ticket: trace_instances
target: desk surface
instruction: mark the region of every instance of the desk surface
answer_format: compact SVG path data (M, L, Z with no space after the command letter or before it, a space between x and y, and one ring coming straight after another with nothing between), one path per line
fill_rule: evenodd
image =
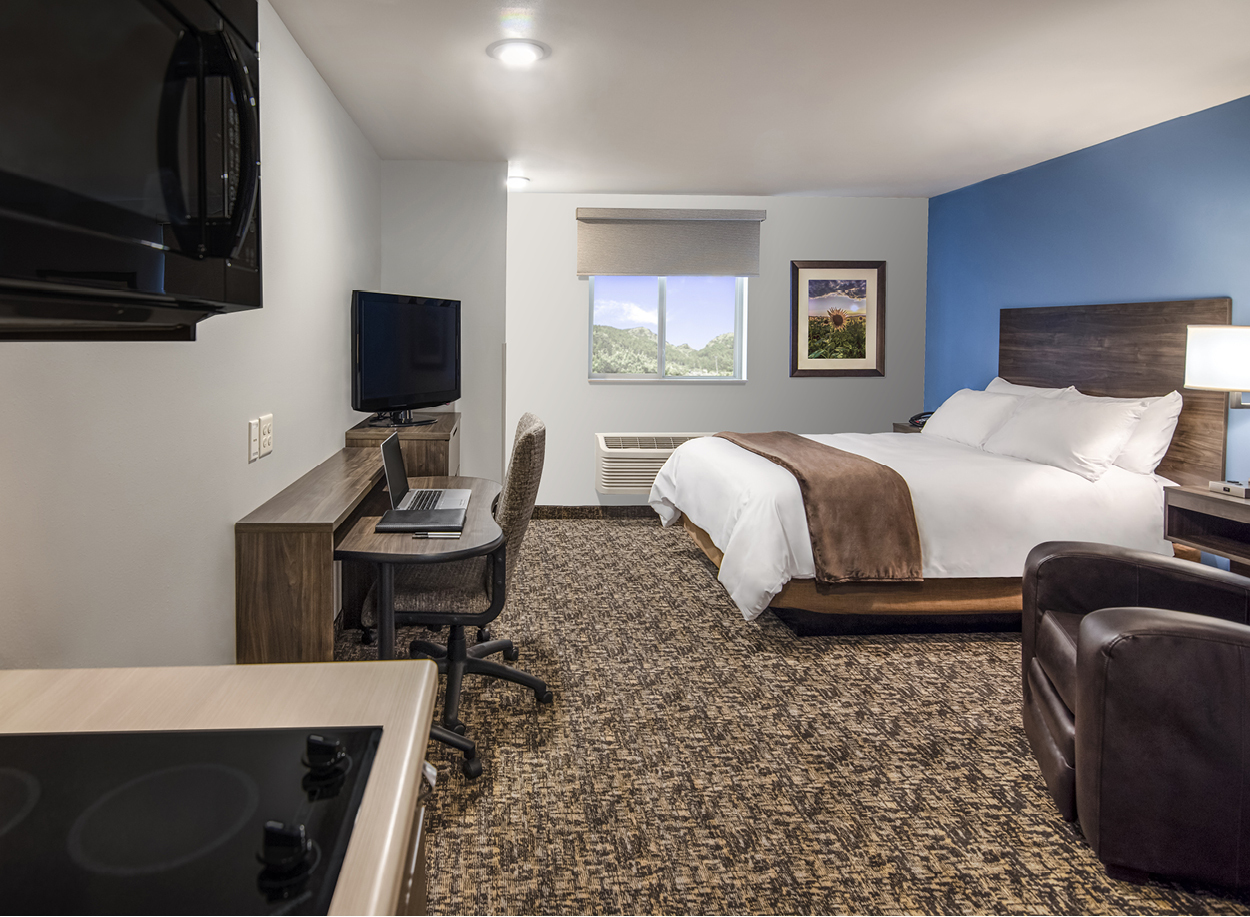
M368 561L378 563L438 563L488 553L504 541L502 531L493 518L492 506L501 489L500 484L486 479L471 477L418 477L409 479L410 487L419 489L440 488L466 488L471 490L464 529L459 539L437 539L415 538L409 533L374 533L374 527L381 517L383 506L368 506L335 545L335 559Z
M344 522L381 478L383 469L380 453L372 449L345 449L332 456L236 523L235 532L255 532L278 531L286 532L313 531L331 532Z
M366 788L330 907L330 914L395 914L405 865L404 860L416 807L419 775L433 714L437 682L435 665L424 660L317 664L157 668L0 671L0 731L9 733L294 727L383 726L383 737Z

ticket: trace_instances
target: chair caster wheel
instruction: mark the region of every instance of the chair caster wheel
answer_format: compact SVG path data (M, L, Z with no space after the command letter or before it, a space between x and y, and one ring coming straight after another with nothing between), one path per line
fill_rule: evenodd
M505 649L502 654L504 659L508 661L516 661L519 657L519 650L514 647L509 649Z
M444 723L444 727L456 734L462 736L466 734L466 727L464 723L460 721L455 721L449 724Z
M536 698L539 703L544 704L551 704L554 700L554 695L549 689L541 694L536 693Z
M468 779L476 779L482 775L483 767L480 758L476 758L465 759L462 765L462 769L464 776Z
M368 646L374 645L376 640L376 632L374 628L366 627L362 629L361 640L361 645Z
M493 639L492 634L488 627L479 628L476 642L488 642Z

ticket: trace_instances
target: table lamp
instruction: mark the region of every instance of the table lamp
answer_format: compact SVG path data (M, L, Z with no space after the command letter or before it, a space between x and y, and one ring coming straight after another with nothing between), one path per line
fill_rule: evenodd
M1250 326L1214 325L1188 325L1184 387L1193 389L1230 392L1230 408L1250 408L1250 403L1242 404L1242 392L1250 391Z
M1212 325L1188 325L1184 387L1193 389L1230 392L1229 407L1235 409L1250 408L1250 403L1242 403L1242 393L1250 390L1250 326ZM1236 481L1213 482L1209 483L1212 491L1246 499L1250 490L1246 482Z

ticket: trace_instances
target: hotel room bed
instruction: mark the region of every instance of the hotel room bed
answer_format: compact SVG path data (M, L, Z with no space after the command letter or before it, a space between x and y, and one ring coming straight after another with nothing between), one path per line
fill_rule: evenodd
M999 376L1017 384L1046 387L1074 386L1086 395L1132 398L1182 392L1183 405L1170 448L1154 474L1137 474L1113 467L1095 482L1057 467L989 453L936 436L907 434L816 434L808 438L873 460L900 473L911 491L922 552L923 583L855 583L816 587L810 536L798 483L788 470L720 438L704 438L682 445L658 475L650 500L666 525L681 521L720 570L719 578L747 621L771 606L806 633L879 630L883 621L970 620L969 616L1005 617L1021 610L1020 579L1026 554L1038 542L1057 539L1097 541L1171 554L1171 545L1163 539L1163 488L1167 483L1194 484L1222 478L1227 419L1225 394L1183 390L1186 325L1229 323L1231 300L1207 300L1001 310Z
M1027 554L1037 543L1048 540L1096 541L1170 554L1170 544L1163 539L1163 478L1112 468L1095 482L1062 469L990 453L936 436L855 433L807 436L812 440L869 458L900 473L910 489L920 540L925 579L1019 578ZM791 472L722 438L704 437L683 445L657 475L651 502L667 526L684 517L705 532L722 553L720 580L747 621L757 617L790 580L815 577L813 553L799 485Z

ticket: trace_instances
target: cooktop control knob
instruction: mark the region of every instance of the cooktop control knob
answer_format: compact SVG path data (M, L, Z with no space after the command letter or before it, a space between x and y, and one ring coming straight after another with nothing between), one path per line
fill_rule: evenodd
M306 836L305 827L301 824L287 824L283 822L270 820L264 824L264 838L261 859L267 870L284 873L296 870L303 866L312 849L311 843Z
M346 757L346 751L341 741L314 734L308 734L306 742L306 751L305 764L315 773L326 773L338 769L343 763Z

